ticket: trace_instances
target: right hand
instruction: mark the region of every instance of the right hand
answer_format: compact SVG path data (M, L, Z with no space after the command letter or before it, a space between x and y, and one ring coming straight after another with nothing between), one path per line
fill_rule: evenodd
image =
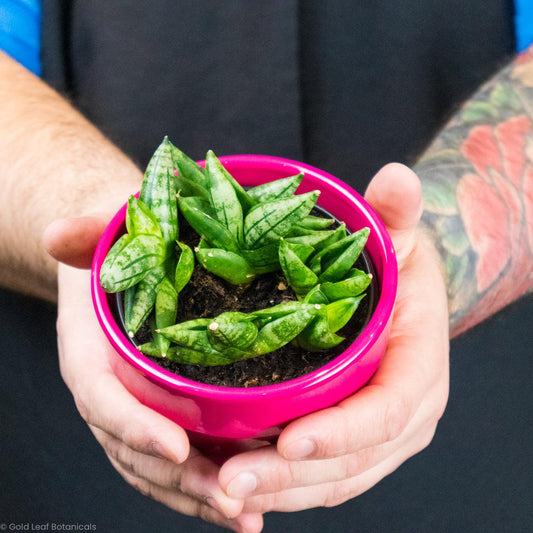
M198 516L207 521L240 532L261 532L263 522L261 513L242 514L243 500L228 497L220 487L218 481L219 467L196 450L190 447L186 432L179 426L142 404L127 391L114 374L108 359L110 347L97 321L92 307L89 266L94 246L105 225L104 220L85 218L55 221L46 231L43 239L46 248L53 257L67 264L59 264L58 279L58 319L57 323L60 366L62 377L72 393L79 412L106 453L113 466L126 481L142 493L184 514Z

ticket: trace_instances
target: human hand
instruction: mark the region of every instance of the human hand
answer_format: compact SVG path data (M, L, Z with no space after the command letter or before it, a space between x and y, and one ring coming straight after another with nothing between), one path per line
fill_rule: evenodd
M89 270L80 270L89 267L94 247L105 225L105 220L93 217L57 221L48 228L43 238L45 246L56 259L79 268L60 263L58 277L59 292L57 325L60 366L62 376L72 393L79 412L105 451L113 466L128 483L141 492L184 514L198 516L205 520L236 531L257 532L262 529L262 516L258 514L241 514L243 503L242 499L227 497L218 484L219 467L190 446L185 431L169 420L143 405L128 392L115 376L108 360L108 352L112 349L98 324L92 307Z
M398 293L388 347L378 370L367 386L337 405L303 417L289 424L280 435L277 444L233 457L222 466L219 477L221 485L230 497L246 499L244 512L293 511L319 506L334 506L363 493L429 444L447 402L449 377L448 360L449 341L446 293L437 255L432 245L417 226L422 210L420 182L413 172L400 164L389 164L378 173L369 186L366 197L388 227L396 249L399 266Z

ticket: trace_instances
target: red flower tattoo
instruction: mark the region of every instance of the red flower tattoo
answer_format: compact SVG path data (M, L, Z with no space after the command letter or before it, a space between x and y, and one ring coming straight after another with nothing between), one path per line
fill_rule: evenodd
M530 269L533 252L533 162L531 158L531 148L533 141L531 120L525 116L518 116L496 126L480 126L473 128L461 148L462 155L471 162L476 172L464 175L458 184L457 197L460 212L473 249L477 255L476 269L477 291L484 295L476 307L490 304L490 300L496 294L508 304L533 286L533 274Z

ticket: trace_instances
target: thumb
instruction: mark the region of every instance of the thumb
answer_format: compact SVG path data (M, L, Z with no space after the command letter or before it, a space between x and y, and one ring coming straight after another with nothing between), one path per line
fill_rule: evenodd
M99 239L107 224L106 218L96 217L89 217L61 219L53 221L45 230L42 237L43 245L48 254L58 261L73 267L80 268L90 268L94 252Z
M419 178L410 168L398 163L390 163L379 170L370 183L365 193L365 198L381 218L388 230L394 244L399 265L402 265L405 259L412 251L416 240L416 229L423 210L422 192Z

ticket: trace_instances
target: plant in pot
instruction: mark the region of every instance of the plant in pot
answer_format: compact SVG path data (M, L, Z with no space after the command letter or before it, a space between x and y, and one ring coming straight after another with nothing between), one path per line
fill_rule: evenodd
M268 156L229 156L219 159L209 151L203 168L165 139L150 160L139 196L130 198L105 231L95 253L92 275L93 298L99 321L116 351L112 364L120 380L140 400L188 430L192 442L214 457L276 438L284 424L297 417L339 401L362 386L373 374L385 349L396 288L396 266L392 244L382 224L363 199L336 178L301 163Z

